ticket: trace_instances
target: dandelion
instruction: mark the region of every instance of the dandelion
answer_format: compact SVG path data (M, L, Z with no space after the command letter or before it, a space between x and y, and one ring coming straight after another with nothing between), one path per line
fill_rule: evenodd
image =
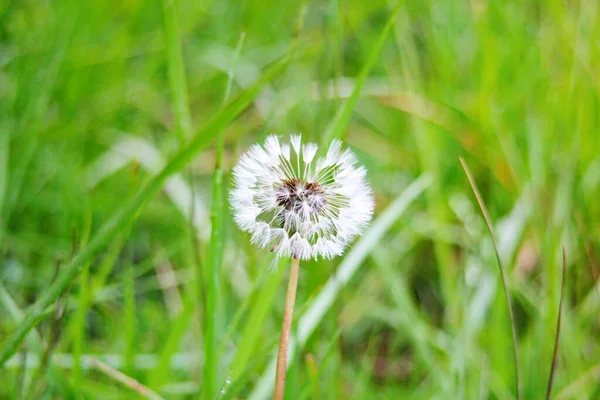
M374 204L371 190L366 181L366 169L358 165L355 155L349 150L342 150L342 141L334 140L324 157L317 157L318 146L313 143L302 144L301 135L292 136L289 144L280 142L277 136L268 137L263 145L254 145L243 155L234 170L234 189L230 195L236 222L242 231L250 232L252 243L262 248L269 248L276 253L276 262L281 256L305 260L321 257L328 259L341 255L354 238L361 233L371 219Z
M358 164L355 155L349 150L342 150L342 141L334 140L324 157L317 157L318 146L313 143L302 144L301 135L291 136L290 143L281 143L276 135L268 137L263 145L254 145L241 157L233 172L235 188L230 194L236 222L241 230L251 233L251 242L262 248L270 248L276 255L274 266L280 257L292 257L291 266L277 360L274 399L283 400L287 365L287 353L297 286L300 259L305 260L321 257L328 259L341 255L346 247L361 233L371 219L374 206L372 192L366 181L366 170Z

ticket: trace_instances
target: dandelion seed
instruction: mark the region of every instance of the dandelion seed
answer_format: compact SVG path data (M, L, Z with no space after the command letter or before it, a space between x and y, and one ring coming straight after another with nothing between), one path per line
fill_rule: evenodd
M347 246L361 233L371 219L374 206L372 192L366 181L366 169L358 164L355 155L349 150L342 150L342 141L334 140L324 157L316 157L318 146L313 143L303 144L300 134L292 136L289 143L280 143L278 136L270 135L263 145L254 145L242 156L234 170L234 189L231 193L231 202L236 222L241 230L251 233L251 242L262 248L269 248L279 257L292 257L304 260L321 257L328 259L341 255Z

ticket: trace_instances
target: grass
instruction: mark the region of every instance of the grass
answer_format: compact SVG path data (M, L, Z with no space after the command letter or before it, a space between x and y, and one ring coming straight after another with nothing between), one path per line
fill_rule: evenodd
M259 399L270 398L288 266L284 259L275 273L267 271L273 255L253 248L233 222L227 199L231 169L241 152L269 133L300 133L318 143L341 137L367 167L378 205L371 228L340 259L301 264L286 389L286 399L371 398L514 398L520 385L522 398L594 398L598 396L600 308L598 242L600 177L599 26L600 10L594 2L441 2L411 0L400 2L299 2L286 8L275 2L203 2L173 1L133 2L0 2L0 398L72 398ZM459 158L467 162L497 239L491 237ZM507 284L505 293L497 263L502 264ZM519 363L512 353L515 338ZM506 297L513 300L509 317Z
M515 396L520 400L521 394L520 373L519 368L518 345L513 304L512 298L508 288L509 284L506 277L505 268L502 263L502 260L498 248L498 243L489 215L473 177L471 172L463 159L459 158L461 164L473 191L491 237L497 262L503 289L505 294L508 314L510 321L510 325L512 336L512 346L514 357L514 362Z

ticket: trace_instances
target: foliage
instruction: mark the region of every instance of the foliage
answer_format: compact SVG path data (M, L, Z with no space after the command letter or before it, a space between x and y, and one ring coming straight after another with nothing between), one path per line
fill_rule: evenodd
M514 310L522 399L541 398L547 393L561 296L562 250L565 246L567 269L560 338L552 394L557 398L596 398L600 393L600 312L598 277L600 217L600 89L599 6L595 2L435 1L304 1L286 4L269 0L240 2L144 1L0 1L0 355L9 358L0 370L0 398L204 398L268 398L273 380L270 367L279 334L288 265L283 260L275 272L268 270L274 256L251 246L248 237L236 229L226 199L232 167L240 153L270 133L301 133L309 140L322 143L340 135L367 167L378 205L371 229L340 259L301 264L295 319L295 343L286 390L288 399L449 398L516 398L516 388L511 321L492 240L459 158L468 163L492 223Z

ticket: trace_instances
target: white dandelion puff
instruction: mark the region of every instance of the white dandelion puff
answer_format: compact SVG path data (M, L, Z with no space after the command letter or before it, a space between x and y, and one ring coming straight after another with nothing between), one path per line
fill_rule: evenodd
M280 143L278 136L270 135L263 145L254 145L242 156L233 171L234 187L230 195L235 220L240 229L251 234L252 243L262 248L269 248L280 257L292 257L304 260L321 257L329 259L341 255L345 249L363 230L371 220L374 204L372 192L366 180L366 169L359 165L355 155L349 150L342 150L342 141L334 140L324 157L317 157L318 147L315 143L302 144L301 135L291 135L289 143Z

